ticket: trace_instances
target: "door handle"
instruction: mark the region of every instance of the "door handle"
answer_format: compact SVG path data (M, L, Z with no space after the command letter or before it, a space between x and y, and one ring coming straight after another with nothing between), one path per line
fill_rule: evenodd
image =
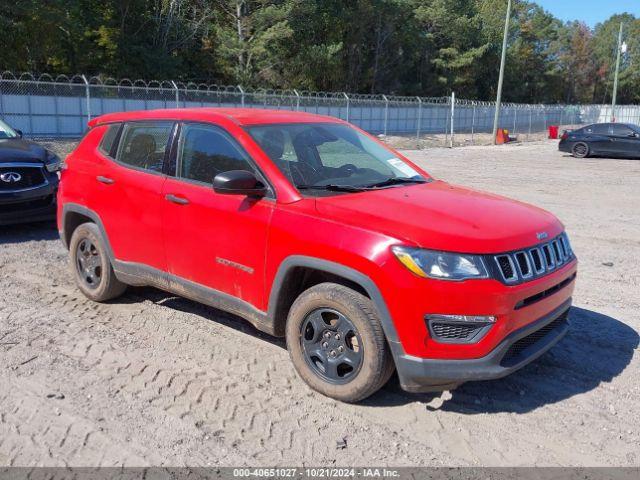
M107 177L101 176L97 176L96 178L98 182L100 182L107 185L111 185L112 184L116 182L112 179Z
M165 199L173 203L181 205L185 205L189 204L189 200L185 198L176 196L172 194L166 194Z

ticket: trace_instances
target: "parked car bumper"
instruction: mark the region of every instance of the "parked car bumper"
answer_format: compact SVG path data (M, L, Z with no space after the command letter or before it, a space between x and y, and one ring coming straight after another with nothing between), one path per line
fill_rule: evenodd
M46 184L35 188L9 192L5 191L0 193L0 225L4 225L42 221L54 219L56 215L56 195L59 182L56 177L48 180Z
M411 392L420 392L447 389L467 381L497 379L510 374L538 358L552 347L567 333L569 326L567 318L571 303L570 298L558 307L538 320L512 333L488 354L480 358L460 360L426 359L403 354L395 356L396 366L402 388Z

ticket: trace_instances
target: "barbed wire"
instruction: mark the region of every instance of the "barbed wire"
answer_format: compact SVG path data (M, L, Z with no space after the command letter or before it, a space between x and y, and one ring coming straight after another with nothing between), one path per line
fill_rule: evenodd
M85 86L93 89L102 88L109 90L148 91L168 92L178 90L181 94L234 95L257 99L279 99L294 102L300 101L329 103L338 102L356 105L364 103L386 105L411 105L419 108L420 105L451 105L451 97L430 97L317 91L288 89L254 88L237 85L226 85L166 80L151 80L123 78L119 79L108 76L87 76L80 74L70 75L60 74L55 76L47 73L37 74L27 72L19 73L4 70L0 75L0 81L22 84L38 84L35 86L68 87ZM541 110L562 109L569 107L585 107L581 105L563 104L533 104L502 102L502 108L515 109L537 109ZM480 108L494 108L496 102L455 98L456 105Z

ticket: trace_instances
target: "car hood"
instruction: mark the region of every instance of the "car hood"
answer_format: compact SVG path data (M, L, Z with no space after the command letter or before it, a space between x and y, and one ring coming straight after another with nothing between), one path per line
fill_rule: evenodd
M520 249L540 243L545 234L550 238L562 232L563 226L555 216L544 210L512 199L448 184L442 181L434 181L429 183L326 197L316 198L316 208L323 217L371 230L375 230L408 243L425 248L466 253L497 253Z
M43 163L46 159L46 149L43 147L31 141L23 139L0 139L0 163L16 162L31 163Z

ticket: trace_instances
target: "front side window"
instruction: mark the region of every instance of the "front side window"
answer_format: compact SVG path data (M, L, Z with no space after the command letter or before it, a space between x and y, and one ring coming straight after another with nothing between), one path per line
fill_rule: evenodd
M214 126L195 124L187 124L182 127L178 150L178 176L185 179L211 184L215 176L221 173L233 170L239 170L254 171L247 156L223 130Z
M615 136L622 137L626 137L633 136L635 132L627 126L618 124L613 124L611 128L612 128L612 130L611 134Z
M0 121L0 139L5 139L18 138L19 136L17 132L12 128L1 120Z
M249 133L270 158L299 190L337 190L352 191L376 188L384 188L406 183L422 183L427 180L412 167L399 158L392 152L357 130L347 125L326 123L328 124L281 124L256 126L248 128Z
M117 157L118 161L136 168L158 172L162 172L164 157L167 146L173 126L173 122L153 122L151 123L136 123L126 124L123 131Z

